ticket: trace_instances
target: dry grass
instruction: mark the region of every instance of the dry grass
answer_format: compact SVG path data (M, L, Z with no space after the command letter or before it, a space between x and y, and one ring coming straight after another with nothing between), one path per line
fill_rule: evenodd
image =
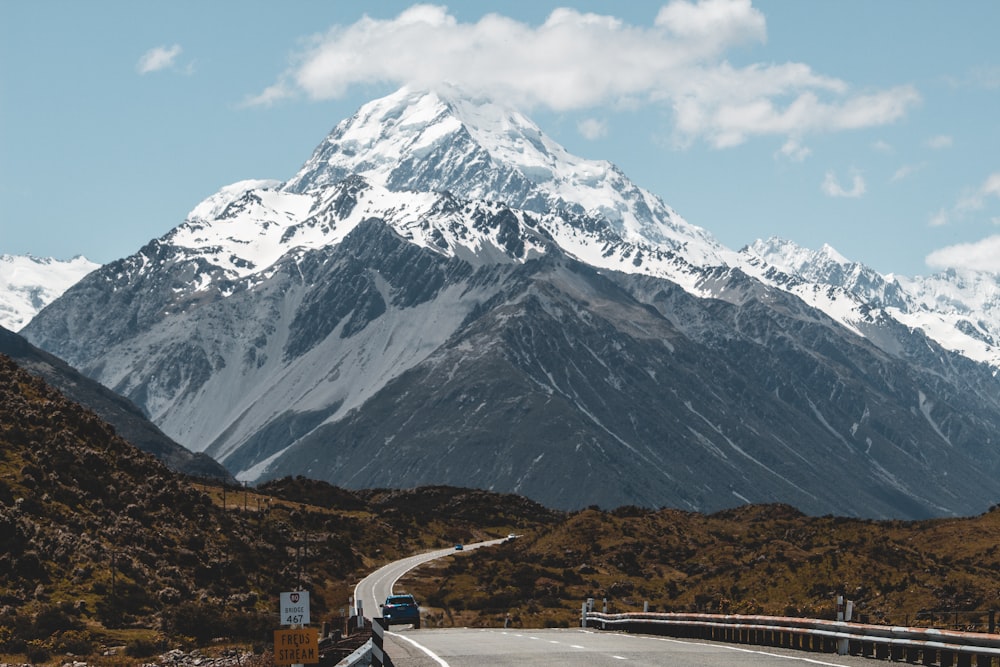
M556 527L536 532L500 549L478 551L451 562L422 568L400 583L426 602L430 623L496 626L508 615L522 626L557 625L576 622L582 601L589 597L608 602L612 611L641 610L647 601L653 610L788 615L833 618L838 593L854 601L860 618L873 623L920 624L920 615L932 610L984 610L1000 608L1000 508L974 518L905 522L882 522L831 517L807 517L785 506L749 506L709 516L667 510L658 512L629 509L612 512L588 510L573 514ZM972 616L959 615L961 623L972 623Z

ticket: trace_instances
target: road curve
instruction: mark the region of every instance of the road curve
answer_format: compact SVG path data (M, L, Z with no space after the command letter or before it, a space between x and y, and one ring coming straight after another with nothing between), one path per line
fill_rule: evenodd
M355 588L354 597L362 602L364 616L369 619L380 615L379 606L392 592L396 581L408 572L418 566L431 560L454 555L458 552L453 548L447 548L428 552L408 557L384 566L363 579ZM471 550L502 543L505 539L496 539L464 545L463 551Z

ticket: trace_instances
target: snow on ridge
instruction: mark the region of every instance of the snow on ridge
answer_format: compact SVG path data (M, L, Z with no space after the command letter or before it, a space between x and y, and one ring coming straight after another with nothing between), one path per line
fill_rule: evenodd
M1000 368L1000 275L986 272L949 270L929 276L909 278L892 274L882 275L869 268L845 258L827 244L817 251L806 249L790 241L772 237L766 241L758 240L742 251L747 271L763 280L773 282L767 275L768 265L804 281L846 290L858 307L882 303L883 313L908 327L920 330L943 347L976 361ZM833 302L825 304L804 294L802 285L777 285L800 296L850 327L858 318L857 308L844 310L842 302L835 309ZM763 268L755 259L765 261Z
M100 266L81 255L68 260L60 260L52 258L39 258L29 255L12 255L2 254L0 258L0 326L12 331L19 331L43 308L61 295L82 278Z
M198 204L187 216L187 221L204 220L210 220L216 218L228 205L242 196L249 190L277 187L282 182L269 179L249 179L234 183L224 187Z
M364 104L354 116L339 123L294 177L281 187L300 192L330 185L350 174L360 175L371 183L398 189L414 174L399 171L401 165L418 163L434 150L439 167L453 174L456 167L461 175L455 182L441 182L437 189L449 189L466 199L498 199L516 208L525 208L539 214L562 206L575 207L591 216L607 218L626 241L684 252L692 262L705 266L723 264L727 250L705 230L687 222L652 193L636 186L611 162L590 160L574 156L548 137L522 113L495 101L468 97L453 89L433 90L403 88L390 95ZM527 190L505 191L478 171L484 168L506 170L516 182L531 184ZM537 208L544 201L547 208Z
M383 218L411 242L441 253L482 261L504 260L500 242L459 214L435 208L444 194L403 190L409 182L422 190L452 190L462 206L482 206L491 201L505 201L517 217L530 255L544 252L542 245L534 246L519 202L528 208L533 219L566 253L598 268L669 278L697 296L712 297L711 285L701 284L699 269L722 266L739 269L768 284L796 295L861 335L860 325L878 310L909 326L917 326L947 348L1000 366L1000 297L996 296L997 282L966 287L952 275L933 281L896 279L849 260L827 244L815 251L778 238L757 241L737 253L721 245L706 231L684 220L657 196L633 184L613 163L576 157L545 135L527 116L496 101L468 97L455 89L427 90L404 88L362 106L354 116L339 123L290 181L244 181L227 186L198 205L168 239L239 279L263 272L293 248L311 249L338 243L365 217ZM349 196L357 200L346 218L335 200L344 193L341 185L352 175L360 177L366 185ZM574 216L583 213L611 224L604 232L577 228ZM558 208L575 207L574 214L560 215ZM503 190L513 182L514 194ZM433 153L435 163L424 160Z

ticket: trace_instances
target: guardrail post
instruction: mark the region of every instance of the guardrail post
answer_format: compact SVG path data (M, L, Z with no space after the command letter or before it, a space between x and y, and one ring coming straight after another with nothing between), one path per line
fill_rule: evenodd
M372 667L393 667L392 661L384 651L384 633L388 626L387 621L381 617L373 618L372 628L373 632L372 637Z

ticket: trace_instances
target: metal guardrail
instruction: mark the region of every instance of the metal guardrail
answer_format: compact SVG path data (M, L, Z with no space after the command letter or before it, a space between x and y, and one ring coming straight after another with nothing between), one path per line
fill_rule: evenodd
M880 659L946 667L995 667L1000 665L1000 635L924 628L882 626L840 621L766 616L639 612L619 614L586 611L581 619L586 627L730 642L790 648L810 651L858 655Z
M366 667L371 664L372 642L370 638L367 642L356 650L350 655L338 662L335 667Z

